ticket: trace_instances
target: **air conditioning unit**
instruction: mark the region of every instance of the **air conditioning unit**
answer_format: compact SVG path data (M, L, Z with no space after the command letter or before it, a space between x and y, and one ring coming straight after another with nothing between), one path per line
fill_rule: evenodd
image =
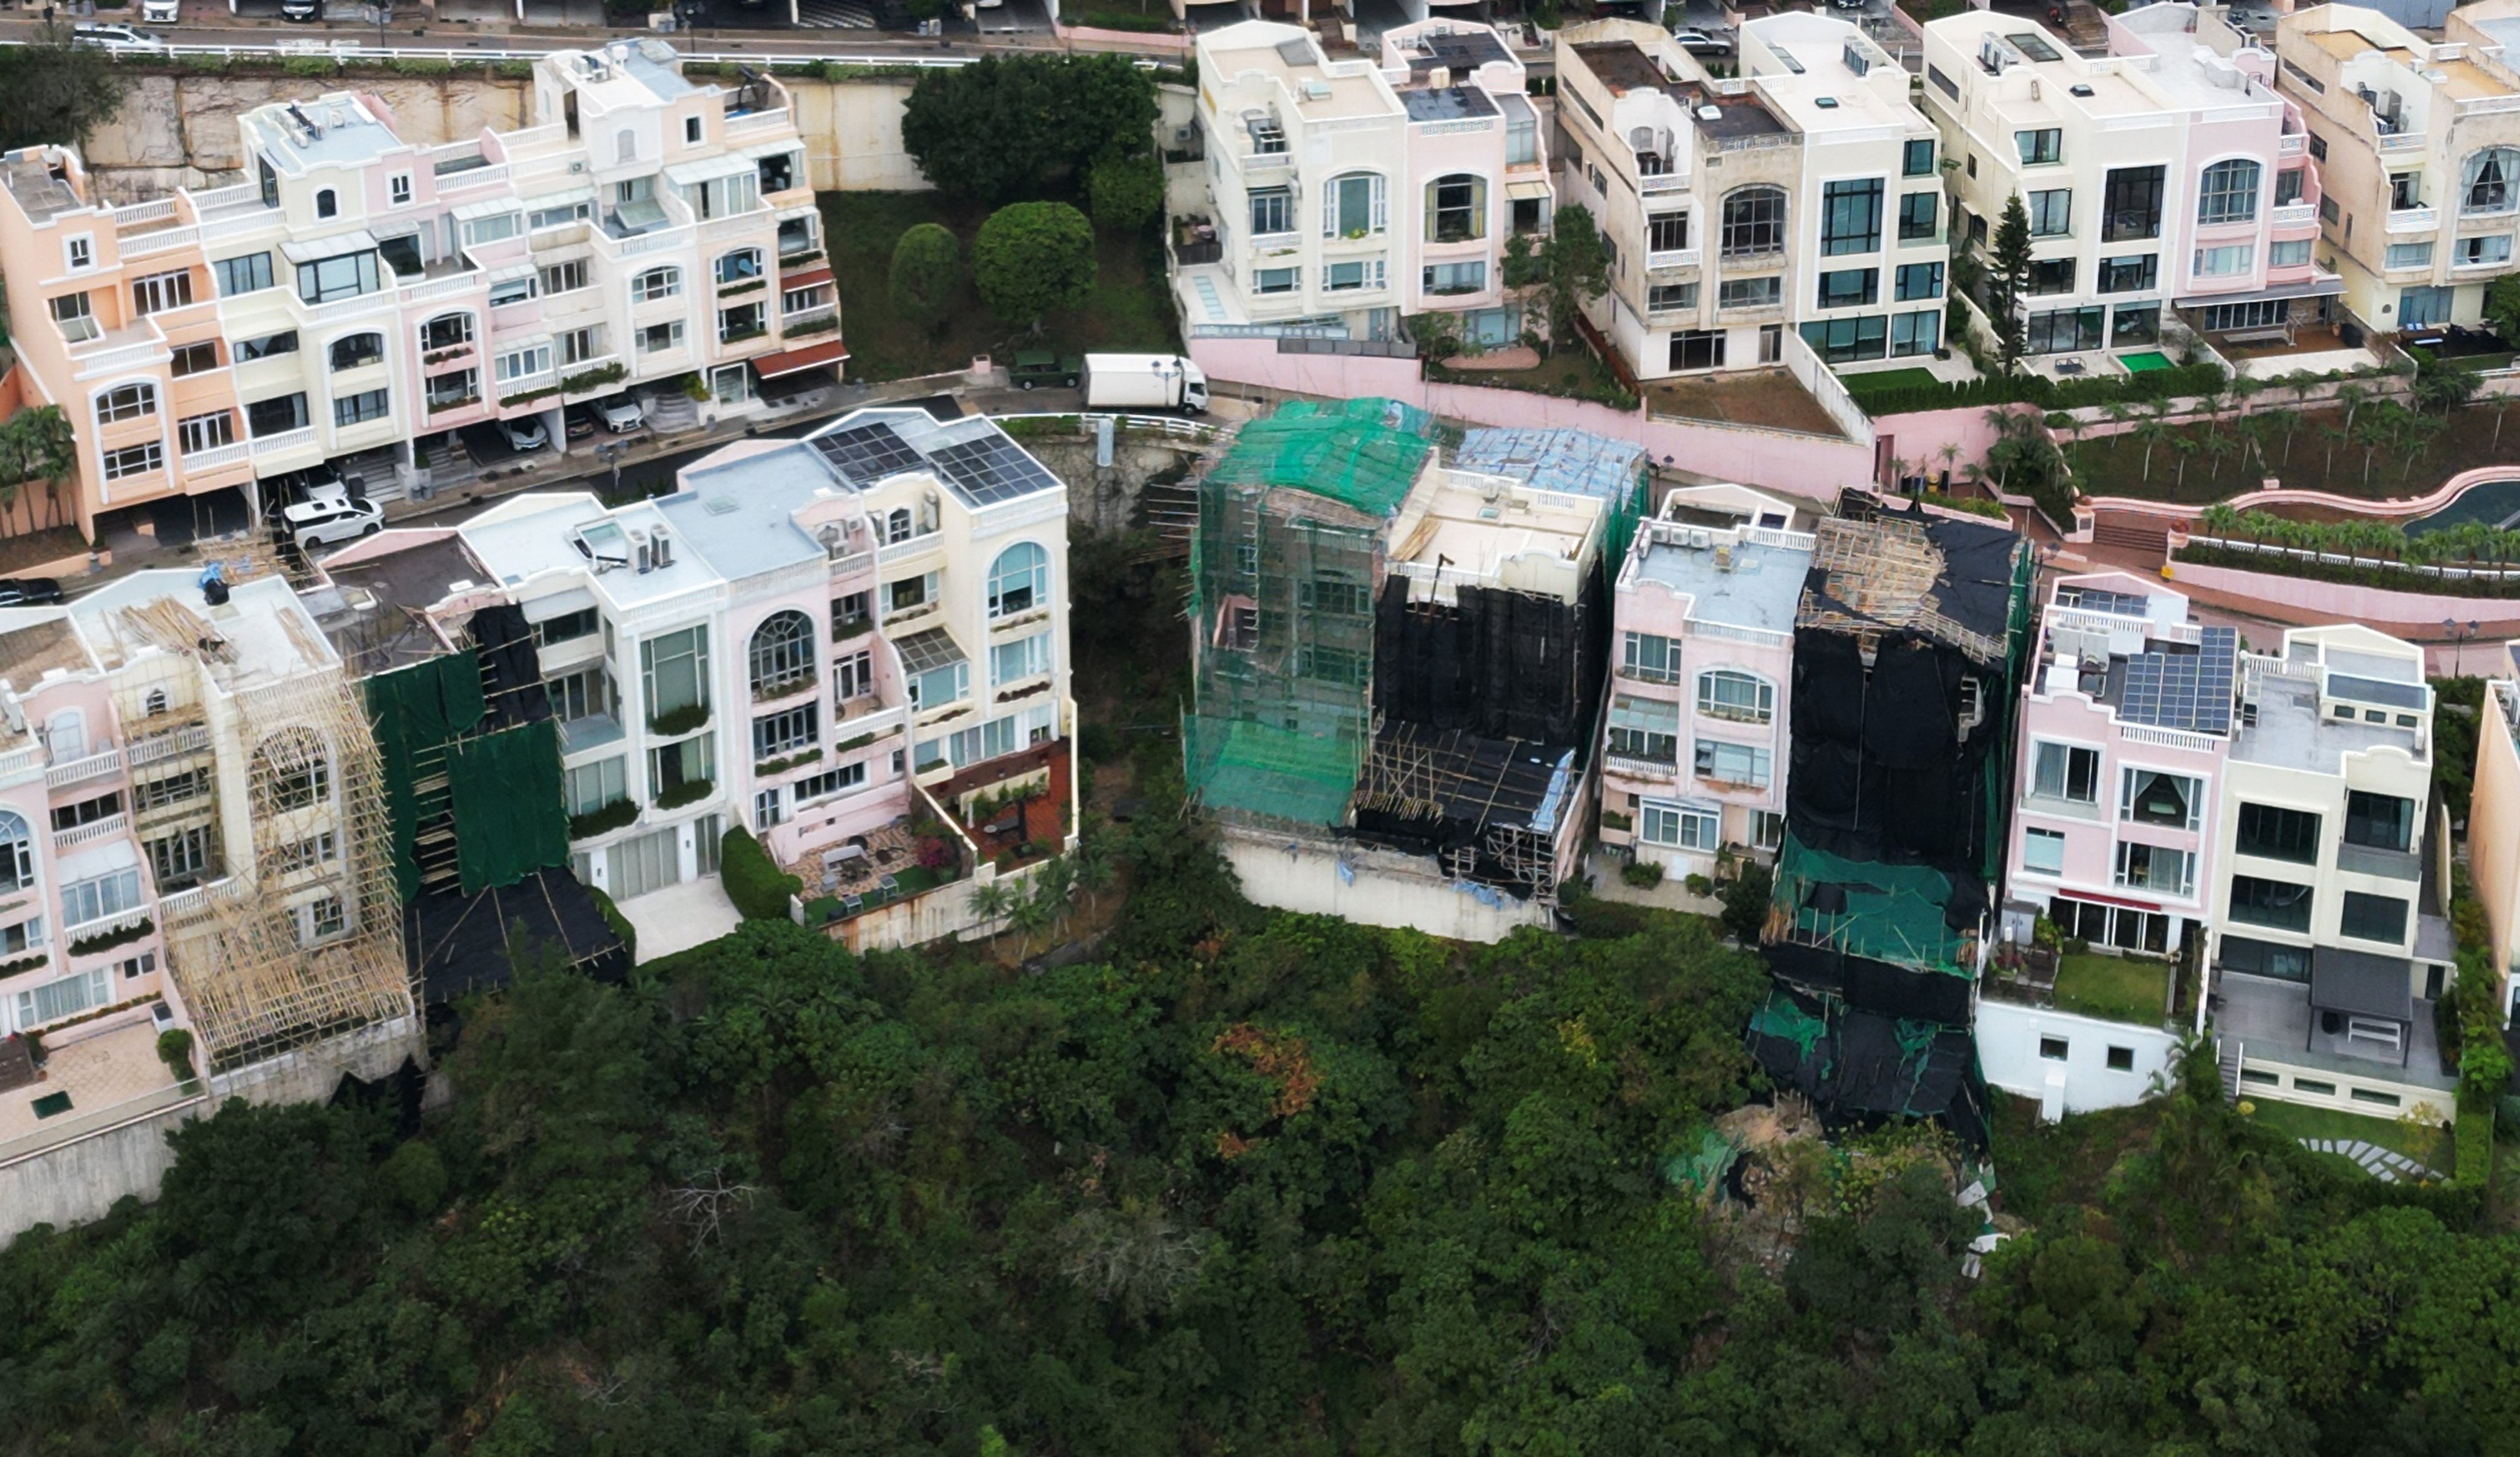
M582 158L570 161L567 170L570 175L583 174L586 169L586 163Z

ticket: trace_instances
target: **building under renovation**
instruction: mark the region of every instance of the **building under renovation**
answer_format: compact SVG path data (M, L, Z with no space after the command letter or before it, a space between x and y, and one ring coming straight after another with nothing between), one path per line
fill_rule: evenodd
M1548 918L1558 883L1575 869L1588 820L1607 625L1602 563L1624 550L1643 504L1646 461L1638 447L1571 431L1445 430L1421 413L1385 400L1296 406L1248 426L1202 482L1193 560L1194 705L1184 724L1189 785L1227 829L1228 852L1255 901L1483 941Z
M1972 1142L1983 1135L1984 1097L1969 1031L1973 984L1992 929L1992 889L2001 874L2009 788L2010 715L2028 647L2034 557L2024 538L1987 521L1890 511L1868 497L1849 492L1838 517L1818 524L1813 561L1796 614L1786 819L1763 948L1777 986L1750 1030L1754 1049L1775 1080L1810 1094L1825 1113L1848 1120L1896 1115L1941 1116Z

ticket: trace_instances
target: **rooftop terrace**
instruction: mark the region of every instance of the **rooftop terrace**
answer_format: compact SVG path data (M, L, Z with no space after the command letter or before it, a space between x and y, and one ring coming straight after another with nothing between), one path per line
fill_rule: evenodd
M1658 521L1642 528L1632 564L1619 586L1649 582L1691 596L1690 620L1782 635L1791 633L1802 587L1812 559L1810 546L1786 547L1739 538L1739 533L1710 532Z

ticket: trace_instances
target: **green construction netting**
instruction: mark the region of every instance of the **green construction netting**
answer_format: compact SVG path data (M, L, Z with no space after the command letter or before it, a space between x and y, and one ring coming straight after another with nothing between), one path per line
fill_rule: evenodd
M1713 1193L1739 1152L1733 1140L1710 1127L1704 1131L1693 1150L1664 1154L1658 1162L1658 1170L1664 1179L1672 1185L1688 1188L1702 1196Z
M499 732L457 740L447 748L447 774L455 829L461 891L468 896L514 883L538 869L562 865L568 861L568 826L556 724L546 720Z
M1823 1019L1803 1010L1795 1000L1780 989L1772 989L1769 998L1751 1017L1749 1027L1752 1032L1794 1043L1806 1059L1827 1031Z
M446 741L477 725L484 711L479 664L473 654L466 650L363 680L367 713L380 749L382 773L391 820L393 865L397 892L406 904L420 892L420 875L416 854L419 824L444 812L442 792L423 796L415 787L424 774L419 760L435 758Z
M1975 975L1966 940L1945 923L1945 908L1953 891L1948 877L1931 867L1891 865L1848 860L1810 848L1788 833L1778 859L1774 889L1778 903L1789 908L1796 938L1899 966L1968 976ZM1838 886L1844 895L1843 910L1825 910L1812 904L1816 887Z
M1184 717L1185 773L1207 806L1313 825L1334 825L1341 821L1361 767L1358 738L1324 737L1256 723L1192 714Z
M1292 402L1270 417L1241 426L1235 443L1210 472L1210 485L1248 488L1295 487L1371 515L1386 515L1404 502L1440 431L1425 412L1386 399L1369 398L1332 403Z

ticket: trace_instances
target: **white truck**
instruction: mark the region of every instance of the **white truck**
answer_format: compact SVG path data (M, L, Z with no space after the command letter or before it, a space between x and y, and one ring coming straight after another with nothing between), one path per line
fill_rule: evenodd
M1184 357L1169 355L1121 354L1088 354L1084 360L1083 401L1088 410L1177 409L1192 414L1205 412L1209 399L1207 381L1198 365Z

